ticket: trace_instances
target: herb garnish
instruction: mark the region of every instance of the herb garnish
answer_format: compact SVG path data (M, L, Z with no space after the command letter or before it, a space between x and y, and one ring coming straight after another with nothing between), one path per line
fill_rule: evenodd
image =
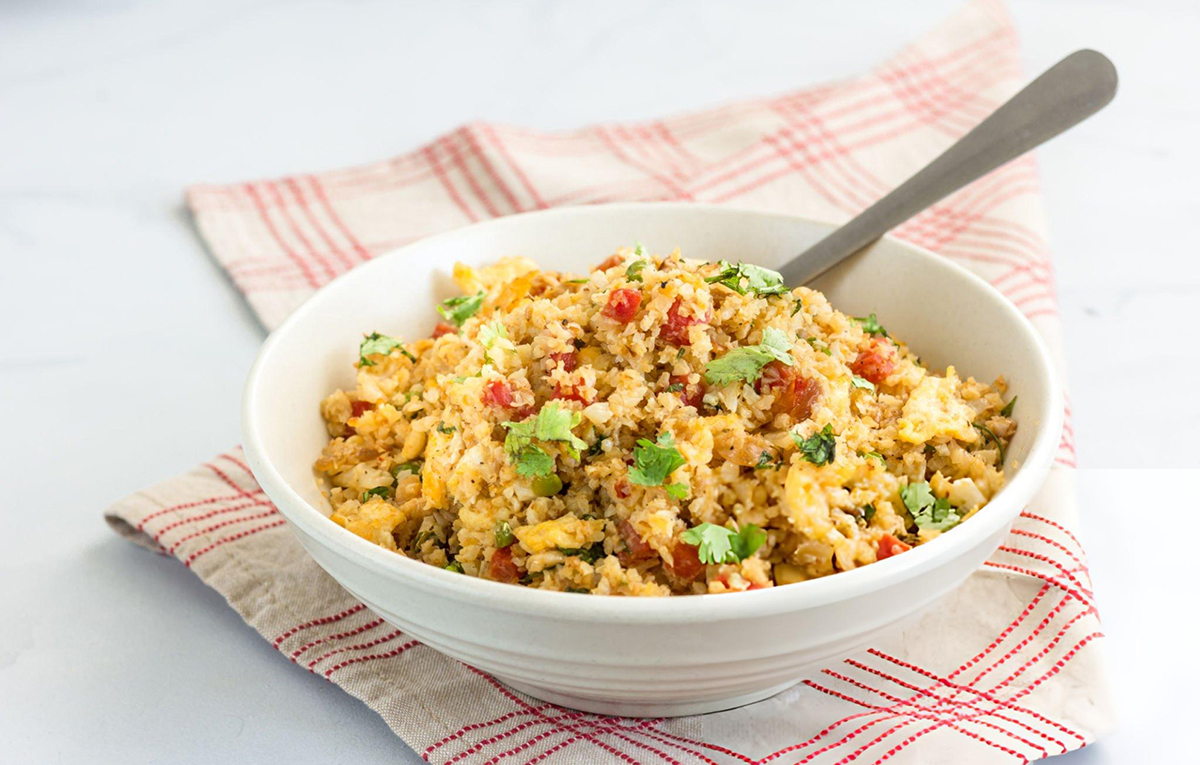
M852 317L854 321L860 324L864 332L874 336L889 337L885 328L879 324L876 314L873 311L868 317Z
M632 282L642 282L643 278L641 274L642 270L648 265L648 261L643 259L635 261L628 266L625 272L626 279Z
M877 511L873 504L868 504L863 507L862 517L868 524Z
M445 434L450 434L455 432L456 428L453 426L448 426L443 422L439 422L435 429L440 433Z
M999 414L1004 417L1011 417L1018 397L1014 396L1001 410Z
M782 277L778 272L750 264L739 263L735 265L723 260L718 263L722 270L714 276L704 279L708 283L719 283L742 295L752 292L762 296L781 294L789 291ZM747 284L742 284L743 278Z
M736 563L753 555L766 540L766 533L754 524L745 524L740 531L734 531L725 527L706 522L682 532L681 538L684 542L699 547L698 556L701 561L708 564Z
M945 531L961 522L961 517L954 511L948 499L935 497L928 482L923 481L906 485L900 489L900 495L904 505L912 516L917 527L922 530L932 530Z
M588 448L588 444L577 437L570 431L582 421L581 413L562 408L557 404L552 402L544 405L536 416L520 422L505 422L501 425L508 429L504 447L510 459L516 466L517 473L525 477L549 475L554 470L554 457L532 441L556 441L566 443L573 457L578 459L580 449Z
M481 289L476 294L468 296L459 296L445 300L437 309L440 314L456 326L460 327L481 308L486 292Z
M1002 467L1005 460L1005 449L1000 439L991 428L983 424L973 422L973 426L994 443L999 453L999 462Z
M416 362L416 357L404 348L401 340L375 332L365 336L360 346L360 354L359 367L366 367L374 366L375 362L369 359L369 356L378 354L387 355L397 348L411 361Z
M444 567L445 570L456 573L464 573L464 571L461 563L456 560L452 561Z
M398 477L399 473L406 471L419 477L423 464L423 460L418 459L398 464L393 466L390 471L394 478Z
M773 328L766 328L762 334L762 342L757 345L735 348L719 358L709 362L705 367L704 376L711 385L724 386L736 381L754 382L768 363L776 360L788 366L792 366L794 361L790 353L793 344L784 332Z
M597 543L585 548L558 548L558 551L565 556L570 557L578 557L583 561L591 564L605 555L603 543Z
M770 449L764 449L754 467L755 470L759 470L771 468L779 468L783 466L784 462L782 455L774 454Z
M828 356L832 356L832 350L826 345L822 344L815 338L809 337L804 340L815 350Z
M685 464L686 460L676 448L673 434L668 431L660 434L655 443L643 438L639 440L634 450L634 466L629 469L629 480L635 484L645 486L661 486L674 498L681 500L687 498L687 486L683 483L664 484L673 471Z
M877 460L882 464L886 466L886 461L882 454L876 451L865 452L859 449L858 455L866 459L870 459L872 458Z
M798 433L793 430L790 434L794 442L800 451L801 456L808 461L819 466L827 464L833 461L835 457L836 438L831 425L827 424L822 430L807 438L800 437Z
M684 384L680 382L676 382L669 385L666 389L667 392L675 393L680 392L684 390Z
M380 486L368 490L362 493L360 500L362 504L366 504L371 497L378 497L384 499L388 499L392 494L392 488L385 486Z
M866 379L856 375L851 377L851 388L868 390L872 392L876 392L876 387L874 383Z

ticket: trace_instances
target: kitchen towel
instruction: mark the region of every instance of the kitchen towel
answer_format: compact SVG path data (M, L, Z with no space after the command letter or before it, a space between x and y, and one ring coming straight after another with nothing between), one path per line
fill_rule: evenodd
M129 496L108 510L107 520L120 535L180 560L223 596L287 660L340 686L375 710L408 745L431 762L847 763L851 762L952 763L1026 762L1085 746L1113 722L1101 655L1102 633L1078 529L1071 475L1075 457L1069 418L1048 484L1023 513L1005 543L978 573L917 621L870 649L832 664L773 699L733 711L679 719L610 719L556 707L510 690L489 676L423 646L374 616L309 559L255 481L236 448L191 471ZM270 329L318 288L361 262L427 235L498 216L562 205L644 200L691 200L843 221L901 182L1016 91L1023 82L1014 28L1002 4L979 0L866 76L657 121L599 125L559 134L483 122L468 124L410 153L360 168L247 183L191 187L186 198L208 248ZM997 170L898 228L893 235L964 264L1001 290L1033 321L1057 354L1061 349L1055 292L1033 156L1024 157Z

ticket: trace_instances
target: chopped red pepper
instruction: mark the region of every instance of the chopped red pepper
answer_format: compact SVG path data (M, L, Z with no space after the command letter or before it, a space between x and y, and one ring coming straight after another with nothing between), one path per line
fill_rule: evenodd
M711 320L711 313L703 318L692 316L685 316L680 313L681 299L677 298L668 311L666 319L660 330L660 337L667 343L676 347L690 346L691 342L689 334L689 328L694 325L705 323Z
M625 479L621 478L614 482L614 491L617 497L621 499L627 499L631 494L631 485Z
M809 419L814 404L820 393L820 387L817 382L800 374L797 370L776 360L769 363L764 367L756 386L758 392L770 391L775 397L772 407L774 412L787 414L797 422Z
M578 362L576 351L567 351L569 352L554 353L548 354L552 364L559 364L565 372L570 372L575 370Z
M458 328L451 324L444 322L440 322L436 325L431 338L436 339L449 334L458 334Z
M373 410L375 405L372 403L365 401L353 401L351 405L351 418L355 418L359 417L367 411Z
M497 407L507 407L511 406L513 399L513 394L511 389L506 382L499 381L491 381L485 384L482 396L482 401L485 405Z
M497 581L508 583L517 583L521 577L520 569L516 565L513 560L512 546L495 549L491 559L489 571L491 578Z
M851 370L857 375L877 385L881 384L895 369L897 365L895 348L889 339L880 337L873 337L850 365Z
M911 546L901 541L891 534L885 534L880 538L877 549L877 559L882 560L907 551L911 549Z
M621 323L629 323L635 317L642 300L642 295L639 290L628 288L621 288L612 291L601 313L605 316Z
M575 386L556 383L554 392L551 397L552 399L569 400L576 401L582 404L587 405L589 401Z

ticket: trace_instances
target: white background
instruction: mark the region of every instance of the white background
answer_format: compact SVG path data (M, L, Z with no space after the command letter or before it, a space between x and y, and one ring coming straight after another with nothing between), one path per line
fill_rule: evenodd
M667 114L854 74L879 61L959 6L956 1L832 3L554 2L296 4L216 0L208 2L9 2L0 7L0 702L0 762L396 762L411 758L378 717L331 685L286 662L182 566L117 540L100 521L104 506L141 486L186 469L237 442L238 397L243 377L264 334L200 245L181 206L181 188L194 181L225 182L337 167L401 153L466 120L481 118L551 128ZM1062 299L1080 460L1081 505L1105 627L1122 727L1097 745L1061 759L1072 764L1192 761L1189 726L1198 713L1195 596L1197 484L1200 270L1192 228L1200 218L1200 100L1197 96L1200 7L1194 2L1043 2L1013 2L1029 71L1040 71L1076 47L1096 47L1117 61L1123 90L1108 111L1039 152Z

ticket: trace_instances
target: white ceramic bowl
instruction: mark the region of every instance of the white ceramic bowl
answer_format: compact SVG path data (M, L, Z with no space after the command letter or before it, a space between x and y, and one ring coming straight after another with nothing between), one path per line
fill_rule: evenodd
M541 591L463 576L406 558L369 543L332 523L311 466L327 439L317 405L332 389L354 385L352 365L363 332L379 331L412 339L429 335L438 318L434 305L454 293L448 276L455 261L481 265L507 255L526 255L548 268L584 273L619 246L639 241L656 253L680 247L685 257L738 260L775 267L828 232L830 226L793 217L687 204L639 204L578 207L508 217L429 238L364 264L319 291L268 338L249 375L243 401L244 446L254 474L312 557L345 588L383 618L426 644L543 700L597 713L633 716L671 716L721 710L765 698L790 686L816 665L858 650L964 581L992 553L1047 473L1061 429L1061 396L1047 351L1029 323L998 292L972 274L944 259L896 241L884 240L815 282L839 309L856 316L873 311L934 370L952 363L962 372L989 381L1002 373L1019 399L1017 433L1008 451L1009 483L978 516L924 546L869 566L809 582L736 594L637 599Z

